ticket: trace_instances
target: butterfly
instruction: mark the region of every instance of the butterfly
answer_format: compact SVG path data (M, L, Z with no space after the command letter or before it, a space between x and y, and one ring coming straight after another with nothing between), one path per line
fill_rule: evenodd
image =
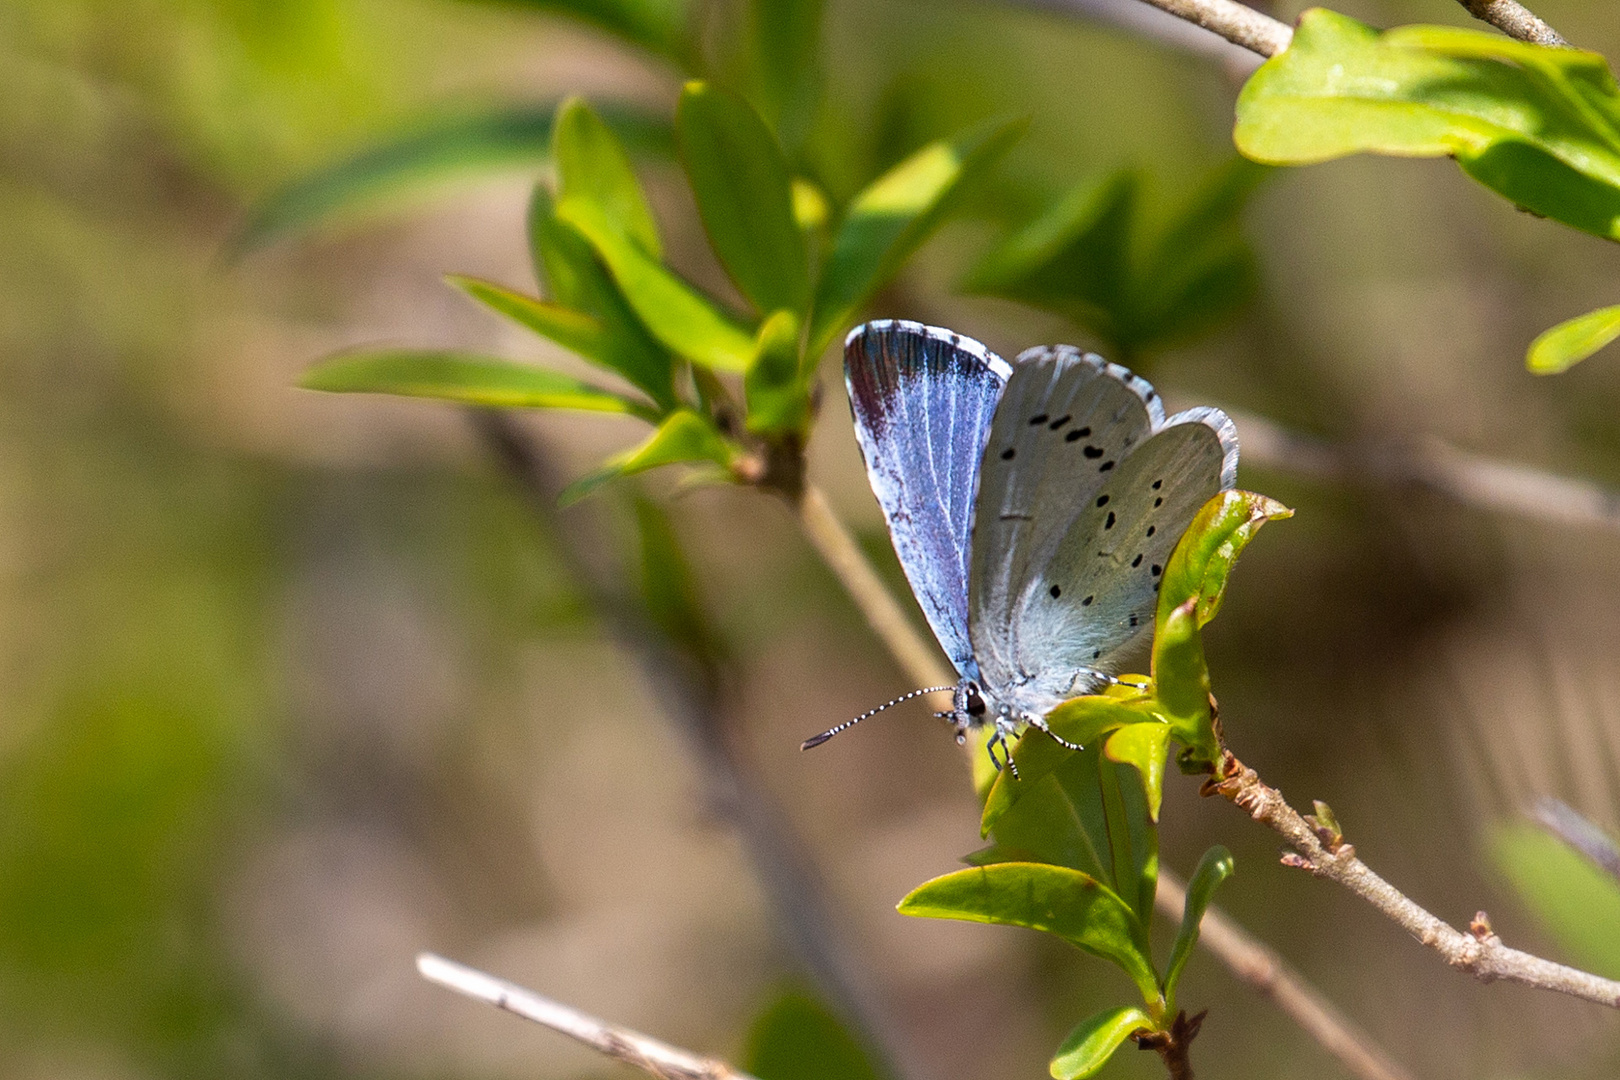
M1200 506L1235 483L1239 448L1235 428L1223 411L1206 406L1167 416L1150 383L1119 365L1069 346L1033 347L1009 363L978 342L951 331L907 321L879 320L856 327L845 341L845 373L857 440L902 569L939 644L961 677L957 685L914 691L889 705L935 690L953 690L950 718L960 744L970 731L993 725L987 749L998 769L1012 761L1008 740L1032 725L1074 749L1047 727L1045 716L1055 705L1109 684L1154 622L1158 591L1171 553ZM876 709L804 742L807 750L882 709Z

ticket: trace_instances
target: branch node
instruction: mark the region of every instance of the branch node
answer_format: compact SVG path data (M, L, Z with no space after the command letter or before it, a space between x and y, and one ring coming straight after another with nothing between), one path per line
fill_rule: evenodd
M1481 909L1475 915L1469 925L1469 930L1476 940L1483 942L1496 938L1487 913Z
M1285 851L1280 858L1280 864L1286 867L1300 869L1315 873L1317 869L1316 865L1304 856L1292 851Z

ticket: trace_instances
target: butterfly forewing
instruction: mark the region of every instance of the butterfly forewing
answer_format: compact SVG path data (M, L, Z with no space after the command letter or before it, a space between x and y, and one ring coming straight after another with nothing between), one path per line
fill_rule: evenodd
M1014 603L1012 648L1015 664L1029 676L1028 695L1045 699L1042 708L1091 688L1097 679L1073 681L1075 671L1117 672L1124 655L1149 632L1154 620L1159 585L1170 554L1201 505L1235 480L1236 440L1230 421L1216 409L1202 409L1179 415L1127 454L1068 529L1046 564Z
M971 339L915 323L887 320L865 324L851 333L845 344L846 380L856 432L873 490L883 510L898 559L932 630L958 671L967 675L974 655L968 632L969 541L981 458L995 409L1010 371L1007 363Z
M984 455L972 543L969 616L971 638L984 680L992 687L1014 685L1031 673L1017 643L1021 602L1073 524L1161 416L1150 386L1120 368L1068 347L1029 351L1018 359L996 414Z

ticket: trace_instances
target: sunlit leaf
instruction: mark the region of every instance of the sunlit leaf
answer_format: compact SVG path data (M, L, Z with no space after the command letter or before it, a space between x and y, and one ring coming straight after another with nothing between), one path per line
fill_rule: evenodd
M506 170L539 165L550 158L554 107L506 106L488 112L450 117L423 123L296 180L265 197L254 207L232 243L234 253L246 253L284 236L324 224L337 216L348 216L423 195L461 179ZM666 159L674 150L668 120L624 108L606 109L605 120L631 150Z
M756 354L745 375L744 383L749 430L762 433L805 430L810 421L809 385L802 370L799 348L800 322L790 311L778 311L762 323L756 343Z
M1290 46L1262 66L1244 87L1237 104L1236 145L1246 156L1274 164L1308 164L1362 152L1419 157L1453 156L1467 174L1523 208L1596 235L1620 240L1620 91L1602 56L1582 50L1531 45L1483 31L1435 26L1405 26L1382 34L1346 16L1316 8L1302 15Z
M1158 821L1163 798L1163 785L1171 728L1164 723L1137 723L1120 728L1112 733L1104 744L1104 754L1111 762L1133 766L1140 777L1150 819L1154 822Z
M1089 745L1108 732L1125 725L1153 720L1150 698L1125 688L1126 694L1107 693L1076 698L1059 705L1046 718L1053 732L1071 743ZM1013 757L1018 770L1018 780L1008 770L999 774L985 801L981 822L982 835L988 835L999 817L1072 753L1043 732L1029 727L1015 746Z
M1137 1006L1125 1006L1098 1013L1084 1020L1071 1031L1049 1064L1050 1074L1055 1080L1084 1080L1097 1074L1128 1037L1138 1030L1154 1030L1155 1026L1150 1016Z
M1158 616L1161 621L1187 600L1196 599L1196 623L1201 628L1217 614L1231 569L1241 551L1267 521L1291 517L1294 511L1267 497L1249 492L1230 490L1218 494L1202 507L1182 536L1164 571L1158 605Z
M754 356L754 339L723 313L709 298L636 246L608 222L596 204L565 199L557 204L557 218L581 232L604 262L628 304L654 337L667 347L695 363L723 371L744 372Z
M894 274L924 240L937 229L969 183L981 176L1024 130L1024 121L1000 121L982 125L951 139L930 143L897 165L856 195L840 224L818 286L808 352L817 356L852 317L862 302Z
M588 359L602 363L602 357L609 353L609 338L601 323L592 316L573 309L524 295L481 279L450 274L446 280L484 305L542 336Z
M1492 829L1489 848L1496 866L1507 877L1520 899L1575 964L1611 978L1620 978L1620 882L1554 837L1525 822Z
M657 225L625 150L606 123L582 98L569 98L558 108L553 143L559 200L590 204L598 210L600 218L655 261L663 256Z
M1167 1004L1167 1012L1174 1014L1174 995L1182 972L1199 938L1201 921L1211 902L1215 891L1235 870L1235 863L1229 851L1218 844L1206 851L1187 887L1183 917L1172 950L1163 981Z
M598 359L648 394L665 411L675 406L674 361L669 351L651 336L620 293L616 283L596 255L589 242L573 228L557 220L550 191L543 184L536 187L529 207L528 224L530 243L538 277L557 302L597 318L606 336L606 351Z
M1537 374L1558 374L1620 338L1620 305L1596 310L1562 323L1544 332L1532 342L1527 355L1527 368Z
M533 407L623 413L652 418L647 406L548 369L484 355L444 350L397 350L365 350L333 356L309 369L299 381L299 386L322 391L377 393L439 399L492 407Z
M835 1016L812 997L791 990L773 1001L755 1021L748 1035L742 1068L760 1080L880 1080L880 1073L857 1042Z
M795 220L788 165L774 136L747 102L731 92L701 81L686 85L679 102L676 123L682 158L702 219L715 253L740 291L762 314L782 309L802 315L809 304L810 284L805 238Z
M641 444L610 459L598 469L569 485L560 496L560 503L567 505L587 496L603 484L618 477L638 473L669 464L688 462L707 462L726 469L736 460L737 448L725 439L708 418L689 409L682 409L673 413Z
M1213 761L1219 750L1213 726L1212 690L1196 614L1198 600L1195 596L1159 619L1154 638L1153 659L1156 705L1170 724L1173 734L1190 752L1183 763L1194 769Z
M925 882L901 901L898 910L907 915L1015 925L1045 931L1118 965L1131 977L1148 1003L1159 1000L1158 984L1147 948L1145 931L1131 909L1108 888L1090 876L1069 868L1038 863L1000 863L989 866L966 869Z

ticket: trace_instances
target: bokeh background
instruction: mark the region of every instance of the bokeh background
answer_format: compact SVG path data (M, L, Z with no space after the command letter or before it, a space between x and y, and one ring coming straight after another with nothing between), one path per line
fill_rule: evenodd
M656 697L605 637L542 528L452 407L295 390L297 374L321 355L361 341L472 346L569 364L444 286L442 272L467 272L532 289L522 221L534 164L453 182L235 258L229 246L251 208L287 182L431 117L573 93L667 111L680 87L676 72L538 4L402 0L3 0L0 10L0 783L0 1077L562 1078L627 1074L556 1037L421 984L411 958L431 947L679 1044L735 1057L758 1010L801 976L748 862ZM1279 465L1244 467L1240 482L1298 508L1249 552L1208 641L1228 740L1297 804L1326 798L1370 863L1454 924L1483 906L1507 940L1620 976L1620 910L1556 904L1512 884L1576 874L1514 828L1529 798L1555 794L1610 829L1620 826L1620 534L1496 514L1400 484L1322 482ZM1213 402L1348 445L1411 446L1431 437L1503 459L1620 485L1620 356L1602 354L1555 380L1524 373L1524 345L1545 326L1620 298L1620 248L1517 213L1443 163L1358 159L1272 176L1246 215L1262 286L1239 318L1183 347L1133 358L1173 403ZM923 708L901 709L804 756L801 738L909 688L781 506L741 490L681 492L668 506L729 659L728 724L740 757L802 835L831 895L840 934L885 1006L885 1038L910 1080L1037 1077L1068 1026L1128 988L1111 968L1023 930L902 919L896 900L977 846L976 806L958 749ZM993 114L1027 113L1032 124L981 203L932 243L872 312L948 324L1009 354L1035 342L1092 340L1056 315L957 294L959 276L997 237L1085 176L1138 166L1158 206L1230 156L1233 66L1036 6L985 1L830 0L825 27L824 181L843 195L923 142ZM1609 1077L1620 1062L1620 1017L1592 1006L1458 976L1351 896L1277 864L1274 837L1174 777L1164 817L1165 864L1185 874L1210 842L1233 848L1240 872L1219 897L1420 1077ZM1205 955L1193 961L1183 1000L1213 1008L1194 1058L1208 1078L1330 1077L1337 1064ZM829 355L811 473L897 583ZM637 435L619 420L527 417L573 474ZM644 171L676 259L713 278L677 169ZM1609 0L1545 0L1536 10L1576 43L1620 55L1620 23ZM1341 8L1374 24L1469 21L1450 0L1354 0ZM1125 1053L1108 1075L1157 1076L1157 1058ZM719 38L738 5L699 4Z

